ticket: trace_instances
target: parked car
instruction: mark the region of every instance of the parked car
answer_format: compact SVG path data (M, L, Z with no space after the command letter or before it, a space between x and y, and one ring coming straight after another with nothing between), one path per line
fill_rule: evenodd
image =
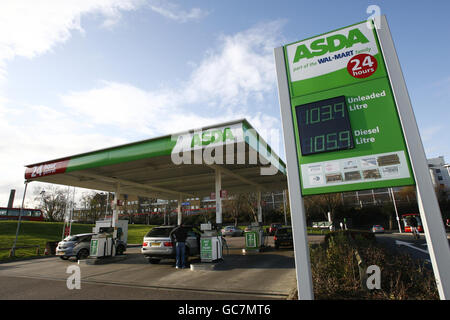
M376 233L384 233L385 230L384 229L381 225L373 225L371 228L371 232Z
M227 226L223 228L222 227L221 232L224 237L227 236L231 236L233 237L238 236L242 236L244 232L244 231L240 229L233 226Z
M176 257L175 245L170 236L171 231L177 226L159 226L152 229L144 236L143 243L141 250L141 253L148 259L149 263L155 264L160 262L161 259L175 259ZM200 254L200 234L190 226L185 226L188 236L186 240L186 259L187 261L189 256L194 256Z
M60 257L61 259L66 260L72 257L76 257L76 260L85 259L90 256L90 245L92 236L97 233L87 233L85 234L81 234L71 235L67 237L63 240L59 242L56 251L56 255ZM121 255L126 249L126 245L122 241L118 241L116 245L116 255Z
M282 224L280 223L272 223L270 226L268 231L269 235L275 235L277 229L282 227Z
M276 230L274 237L274 241L275 247L278 250L280 246L284 246L293 247L293 241L292 228L290 227L281 227Z

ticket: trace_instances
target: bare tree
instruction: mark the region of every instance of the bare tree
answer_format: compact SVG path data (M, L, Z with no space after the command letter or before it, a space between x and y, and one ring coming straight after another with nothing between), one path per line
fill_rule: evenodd
M63 221L67 209L71 203L70 199L69 194L66 188L59 187L52 185L50 185L44 189L37 187L34 188L33 193L35 197L35 201L39 201L40 205L39 206L43 213L45 217L48 221Z
M334 217L335 209L342 204L342 200L341 193L328 193L326 194L307 196L304 199L304 203L307 213L307 217L312 210L317 210L324 214L325 220L328 220L328 212L330 212L331 218L333 221Z
M226 214L230 214L234 221L235 226L237 226L238 218L244 214L249 214L251 219L256 222L258 222L257 201L257 193L246 192L248 193L239 193L230 195L228 200L224 204L224 211Z
M84 218L88 221L95 221L99 219L101 215L104 215L106 211L107 199L107 195L103 193L98 193L93 191L91 192L86 192L82 194L81 201L81 207L84 214Z
M234 221L234 225L237 226L239 217L240 217L247 208L247 202L246 195L241 193L237 193L239 194L233 194L229 196L228 200L224 201L224 211L230 215L233 219Z

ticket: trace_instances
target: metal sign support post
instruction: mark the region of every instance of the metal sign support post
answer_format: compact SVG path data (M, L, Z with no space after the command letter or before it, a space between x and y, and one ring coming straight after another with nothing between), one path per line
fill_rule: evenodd
M450 299L450 251L437 198L434 190L429 172L425 153L413 111L401 68L387 22L386 17L382 15L381 24L381 28L378 32L379 40L381 48L384 54L393 92L402 126L416 182L417 194L419 210L423 225L426 239L439 293L441 300Z
M389 188L389 190L392 195L392 199L396 215L397 225L398 223L399 232L402 233L400 222L400 219L398 213L395 197L394 193L393 188Z
M278 82L279 98L283 128L285 152L286 156L289 197L293 230L294 247L298 294L299 300L313 300L314 298L310 260L305 211L300 185L298 164L292 119L291 105L289 96L288 81L286 73L286 67L284 59L284 52L283 47L277 47L274 51L277 75Z

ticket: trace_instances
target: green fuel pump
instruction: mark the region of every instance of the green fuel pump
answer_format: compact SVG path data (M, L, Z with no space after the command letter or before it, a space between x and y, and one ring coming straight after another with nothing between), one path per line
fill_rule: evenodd
M200 228L203 233L200 240L200 250L201 262L212 262L224 259L223 258L223 243L222 238L220 234L217 230L213 230L212 226L209 222L208 224L201 224Z
M255 222L256 223L252 223L249 230L245 231L244 235L245 239L245 246L244 253L249 252L253 252L251 251L257 252L261 251L265 244L265 237L263 229L260 225L259 223Z

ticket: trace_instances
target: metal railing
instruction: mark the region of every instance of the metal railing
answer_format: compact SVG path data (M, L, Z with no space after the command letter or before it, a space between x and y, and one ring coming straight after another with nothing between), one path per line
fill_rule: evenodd
M36 248L36 255L39 255L40 253L40 245L29 245L27 246L17 246L16 245L15 250L20 249L25 249ZM9 256L10 257L14 256L13 249L14 248L0 248L0 251L8 250L10 251Z

